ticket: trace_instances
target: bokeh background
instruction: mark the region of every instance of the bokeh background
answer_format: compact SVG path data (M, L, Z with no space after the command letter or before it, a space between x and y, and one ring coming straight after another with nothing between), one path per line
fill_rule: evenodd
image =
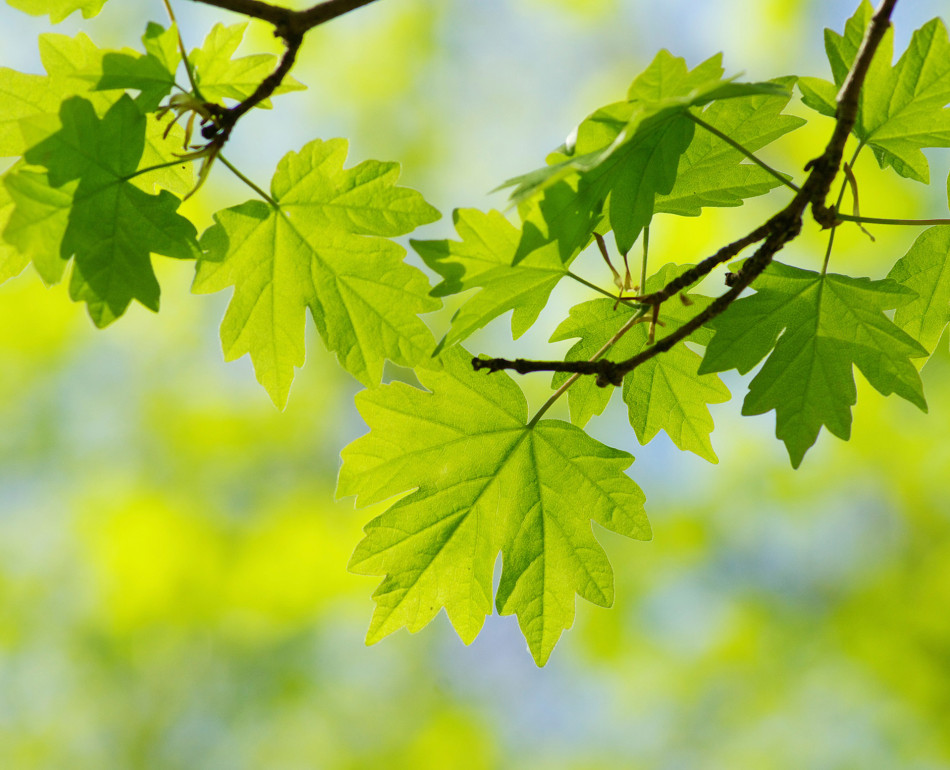
M371 648L363 645L376 580L346 573L348 557L373 513L333 499L341 447L366 431L351 402L357 388L309 330L308 356L284 413L276 412L245 360L224 364L216 331L228 296L191 296L189 267L156 258L164 292L159 316L137 307L106 331L97 331L62 286L47 290L30 270L0 287L0 769L292 770L315 768L640 768L646 769L950 768L950 365L946 337L923 372L931 413L874 392L860 378L852 441L845 444L824 432L797 472L774 436L774 416L739 418L744 378L726 378L735 399L713 408L718 466L679 452L663 435L640 448L618 399L589 428L598 438L638 456L630 472L646 492L656 539L644 545L599 532L617 572L617 601L609 611L578 603L577 620L543 670L535 668L513 617L491 617L471 647L462 646L443 614L417 636L400 632ZM352 164L368 157L402 162L404 183L419 188L446 216L415 237L450 237L452 207L504 207L504 194L488 192L505 179L535 167L591 109L622 97L629 82L663 46L695 64L722 49L728 71L758 80L791 73L826 76L821 29L842 27L855 3L718 0L383 0L312 33L294 73L310 90L281 97L239 125L227 155L262 186L281 156L312 138L349 137ZM714 211L698 220L658 217L652 231L654 265L701 259L786 200L781 190L737 210ZM883 216L946 216L947 154L931 153L933 191L878 170L868 156L858 169L864 214ZM873 244L854 228L840 233L831 269L879 278L915 239L914 230L877 227ZM70 18L56 32L84 30L101 46L135 45L148 20L167 23L159 0L112 0L97 19ZM504 318L474 337L468 346L479 352L556 355L568 346L545 341L580 292L563 285L533 331L514 344ZM39 73L35 39L49 24L3 5L0 9L0 64ZM764 152L775 165L794 172L823 145L830 121L819 119ZM251 196L221 167L189 210L206 225L213 211ZM181 0L174 3L187 44L196 47L214 22L238 23L238 16ZM913 29L947 9L942 1L899 3L896 38L900 52ZM804 267L820 266L825 236L809 231L783 258ZM243 51L277 50L266 26L251 25ZM550 392L538 374L521 382L535 406ZM586 276L608 284L600 258L581 257ZM428 318L439 337L454 306Z

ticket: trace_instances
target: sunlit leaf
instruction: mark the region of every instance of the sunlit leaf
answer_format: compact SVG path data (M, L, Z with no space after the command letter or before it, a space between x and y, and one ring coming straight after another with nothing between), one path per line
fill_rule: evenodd
M748 416L776 411L776 436L785 442L794 468L799 466L807 449L813 445L823 425L842 440L850 437L852 405L857 401L852 367L856 365L871 385L884 395L896 394L927 411L921 381L911 359L927 355L927 351L885 316L883 311L904 306L914 300L914 293L891 280L874 281L833 274L821 274L774 262L753 284L757 294L737 300L727 312L710 322L716 333L708 346L699 372L706 373L735 369L744 374L768 354L766 362L751 383L741 411Z
M205 293L236 287L220 330L227 361L250 353L259 380L280 408L286 403L295 368L303 365L305 313L308 307L326 347L337 354L341 365L367 386L379 385L385 359L411 367L432 352L432 335L417 315L437 309L441 303L429 296L429 284L423 272L402 262L405 250L387 238L407 233L440 216L417 192L397 185L398 164L367 161L349 169L342 168L348 151L346 140L315 141L283 157L270 186L277 208L260 201L252 201L215 213L216 225L204 233L194 292Z
M386 576L375 595L377 606L366 641L372 643L403 626L418 632L443 606L463 641L472 642L491 610L493 566L500 550L503 568L495 602L500 614L516 614L536 663L543 666L564 629L573 625L575 593L600 606L610 606L613 600L613 571L591 530L591 521L631 538L648 539L652 536L643 510L644 494L624 472L633 457L600 444L575 426L551 419L528 425L527 406L519 387L505 374L485 375L472 371L469 354L458 346L442 352L442 369L417 369L426 392L398 382L357 395L357 405L371 432L344 449L338 495L356 495L360 507L415 489L366 526L366 536L353 555L349 568L358 573Z

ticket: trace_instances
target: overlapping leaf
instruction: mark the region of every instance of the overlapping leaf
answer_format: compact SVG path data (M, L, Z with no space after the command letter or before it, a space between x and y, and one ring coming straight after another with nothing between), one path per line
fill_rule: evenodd
M894 317L894 323L923 345L929 352L933 352L950 319L950 226L931 227L920 235L907 253L893 267L887 276L917 294L912 300L898 307Z
M503 313L513 309L512 332L514 338L521 336L536 320L554 287L568 272L560 257L557 243L550 242L533 251L516 265L512 265L519 244L520 232L497 210L485 213L472 209L454 211L453 215L457 232L463 241L412 241L412 245L428 266L444 278L433 290L432 295L441 297L479 287L479 292L469 299L453 316L451 329L440 345L455 344Z
M416 370L429 393L398 382L357 395L356 402L371 431L344 449L338 495L356 495L360 507L413 490L365 527L366 535L351 558L350 569L358 573L386 576L374 595L377 605L366 641L373 643L403 626L418 632L443 607L461 638L468 644L476 637L492 604L492 572L498 553L502 553L503 569L495 602L500 614L516 614L536 663L543 666L563 630L573 625L575 593L598 605L609 606L613 600L613 575L608 559L591 532L591 519L611 530L639 540L651 538L640 489L624 472L633 459L629 454L602 445L574 426L554 419L528 425L526 401L518 386L505 374L484 375L473 371L468 353L458 346L442 352L442 368Z
M727 401L731 394L716 375L698 375L700 356L683 345L679 345L641 365L625 376L622 391L631 423L641 444L650 442L663 429L680 449L692 451L711 462L718 462L708 437L714 426L707 405ZM589 360L635 315L632 308L609 299L598 299L575 306L569 316L552 335L551 341L580 338L567 354L566 360ZM581 427L605 409L615 389L597 387L593 377L582 377L567 391L572 422ZM698 295L688 295L694 304L686 308L676 299L663 304L661 318L667 326L657 328L657 340L670 333L700 311L712 300ZM628 331L610 350L606 357L616 361L624 360L638 354L648 343L647 325L640 323ZM647 292L658 290L690 266L667 265L647 281ZM706 343L712 335L707 329L700 329L689 338L693 342ZM551 387L560 387L569 375L557 373Z
M305 314L308 307L326 346L338 355L341 365L367 386L379 385L385 358L411 367L432 352L432 335L416 315L437 309L441 303L429 296L430 285L421 271L404 263L405 249L386 238L404 234L440 216L416 191L397 186L398 164L367 161L345 171L346 140L309 142L299 153L291 152L280 161L270 189L277 208L255 200L216 213L215 224L201 238L203 252L193 290L200 293L218 291L233 285L235 290L220 329L225 355L229 361L250 352L257 376L278 406L285 405L295 368L303 364Z
M843 440L850 437L851 407L857 400L852 366L856 365L871 385L884 395L895 393L926 411L921 381L911 359L927 355L926 350L885 316L883 312L913 302L915 294L892 280L874 281L833 274L824 275L774 262L753 284L757 294L737 300L726 313L710 322L715 331L699 370L704 373L735 369L744 374L768 354L766 362L751 383L741 411L748 416L776 410L776 436L786 444L793 466L798 467L806 451L815 441L822 426Z
M240 45L247 27L247 22L229 26L216 24L205 38L201 48L193 51L189 56L201 94L206 100L220 102L225 98L240 101L251 95L265 78L273 72L277 65L277 57L271 54L261 54L232 58ZM306 88L292 77L285 77L274 93L279 94ZM270 107L270 100L264 100L259 106Z
M18 165L3 178L2 192L14 205L2 229L3 238L16 255L12 263L21 269L31 262L47 286L60 281L68 263L68 255L64 256L62 248L78 183L74 181L65 183L57 187L52 186L46 173ZM0 281L13 276L0 272Z
M643 74L637 77L629 89L627 100L600 109L579 125L575 139L562 149L562 160L506 183L515 187L512 197L517 201L539 194L552 185L578 174L576 209L597 212L604 206L620 252L627 252L652 217L656 195L671 193L676 176L680 157L693 139L695 125L688 115L688 110L714 101L758 94L785 95L787 90L778 85L765 83L738 84L724 79L719 55L689 71L684 61L662 50Z
M47 169L45 177L27 169L19 170L7 180L7 189L17 202L4 236L26 253L51 236L41 249L44 278L58 281L68 259L75 258L70 285L71 298L87 302L90 315L98 327L107 325L124 313L133 298L153 310L158 310L160 290L150 263L150 252L183 259L197 258L196 232L191 223L176 213L180 200L167 191L151 196L128 181L139 166L145 144L146 119L128 96L121 97L100 121L91 103L76 96L63 102L61 112L62 129L25 153L26 161ZM64 196L69 194L69 182L76 182L57 255L49 253L62 225ZM49 188L65 188L60 195Z
M143 39L149 54L145 57L129 49L114 51L99 48L82 32L73 38L56 34L44 34L39 37L40 56L48 76L26 74L0 67L0 97L5 107L0 114L0 156L18 156L61 129L60 114L61 103L73 96L81 96L91 104L100 119L123 95L125 86L107 73L113 62L132 62L148 59L154 61L144 67L154 73L161 49L166 49L168 32L151 24ZM151 119L147 125L140 167L152 167L168 161L170 152L181 149L183 142L182 130L175 126L168 138L164 136L165 126ZM151 192L156 185L180 194L188 191L194 184L194 174L190 166L183 164L158 169L134 178L133 184ZM136 103L141 110L153 109L162 89L157 80L126 83L129 88L146 89Z
M698 127L686 151L680 158L673 189L667 194L658 195L655 204L655 212L698 217L703 207L738 206L747 198L764 194L782 183L758 165L749 162L741 152L703 127ZM706 123L728 136L747 150L755 152L804 124L804 119L781 113L788 103L795 78L788 77L773 81L780 89L788 89L788 93L752 95L713 103L704 109L694 108L694 112Z
M950 146L950 44L946 26L938 17L914 32L908 47L895 66L891 66L893 51L893 30L888 29L875 55L860 95L860 105L853 133L863 143L871 147L881 168L892 167L901 176L929 183L929 167L921 148ZM865 31L874 12L869 0L862 0L858 10L848 21L843 36L827 29L825 36L826 51L832 68L834 83L815 78L802 78L799 82L805 103L822 114L834 115L837 93L854 61Z
M175 74L181 59L177 41L177 32L174 25L167 30L150 21L142 38L146 54L129 51L107 52L103 56L99 72L94 72L96 90L131 89L141 91L140 104L145 111L154 110L165 96L170 93L175 84Z

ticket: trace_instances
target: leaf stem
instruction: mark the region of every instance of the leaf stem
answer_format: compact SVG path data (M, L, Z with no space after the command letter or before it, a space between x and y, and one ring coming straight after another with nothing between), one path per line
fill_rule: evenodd
M797 193L801 189L788 179L787 176L778 171L760 159L752 152L736 141L710 124L704 121L690 111L686 111L686 115L698 125L710 132L734 148L774 177L784 185Z
M950 224L950 218L920 219L897 219L847 215L845 214L838 214L838 218L844 221L859 223L885 225L919 226L928 225L946 225Z
M647 271L648 261L650 228L648 224L643 231L643 246L641 268L639 291L642 295L646 290Z
M641 306L634 314L592 357L588 361L592 363L604 355L646 314L648 306ZM535 426L540 419L556 402L582 375L576 372L549 397L527 424L529 429Z
M189 82L193 93L197 99L204 101L204 97L201 94L193 70L192 66L188 58L187 52L170 0L163 0L164 5L171 22L175 27L179 49Z
M822 276L826 275L835 238L837 227L832 227L830 233L821 271ZM845 191L848 187L848 180L846 175L842 182L841 188L834 207L836 214L841 205ZM859 143L849 163L844 165L853 167L853 166L860 152L863 147L863 143Z
M587 287L603 295L621 303L637 309L645 306L641 303L614 294L594 284L569 270L565 273L569 277Z
M275 209L279 209L280 207L277 201L247 177L222 155L219 155L218 158L234 175L250 188Z

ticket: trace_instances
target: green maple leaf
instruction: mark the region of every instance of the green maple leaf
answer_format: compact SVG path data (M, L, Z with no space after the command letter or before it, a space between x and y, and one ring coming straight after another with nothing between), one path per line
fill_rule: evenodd
M884 395L895 393L926 411L921 381L911 359L928 355L925 349L886 317L883 312L913 302L914 293L891 280L876 281L833 274L824 275L774 262L753 284L757 294L737 300L727 311L710 323L716 332L707 349L699 372L718 372L734 368L744 374L768 354L768 359L750 384L741 413L750 416L776 410L776 436L786 444L793 466L797 468L808 448L813 445L823 425L845 441L850 436L851 408L857 398L852 366L856 365L871 385Z
M927 229L916 240L906 255L896 262L887 277L915 292L916 297L897 308L894 318L895 324L921 343L928 351L933 352L950 319L950 226L940 226Z
M740 206L746 198L764 194L781 184L776 178L757 165L747 161L743 154L709 131L698 127L686 151L680 158L675 181L671 192L656 197L655 211L686 216L698 216L704 206ZM693 112L704 121L728 136L751 152L755 152L805 123L802 118L781 114L790 99L790 93L780 94L758 94L712 103L703 110L694 107ZM796 78L788 77L772 81L780 88L790 90Z
M259 54L231 59L242 41L247 27L247 22L230 26L216 24L206 37L200 49L195 49L189 56L202 97L208 101L219 102L226 98L241 101L250 96L264 80L277 68L277 57L271 54ZM291 77L285 77L274 93L280 94L307 88ZM271 104L270 99L262 101L258 106L269 109Z
M875 55L860 95L860 105L853 133L863 145L870 145L881 168L893 167L899 175L925 183L929 182L929 167L921 148L950 146L950 45L946 25L936 17L914 33L907 49L895 65L891 66L893 51L893 32L888 29ZM873 11L871 4L863 0L855 14L847 22L843 36L829 29L825 33L825 45L835 83L816 78L802 78L799 82L805 104L823 114L834 116L836 97L856 56Z
M4 108L0 116L0 156L21 156L31 147L61 130L60 109L63 102L74 96L81 96L93 105L96 114L101 118L124 95L120 87L110 90L97 90L110 85L105 70L110 57L118 57L123 61L145 58L130 49L113 51L98 48L86 35L79 33L75 38L49 33L38 37L41 60L48 74L44 76L20 73L6 68L0 68L0 95ZM168 161L171 152L182 149L184 132L176 125L166 139L163 125L153 120L148 122L140 168L155 166ZM157 185L182 195L194 186L194 173L190 166L183 164L160 169L135 177L133 183L149 192ZM151 24L144 38L147 49L167 46L166 33L158 34ZM135 103L147 110L153 108L158 90L148 90ZM148 56L157 60L153 52Z
M157 24L150 22L142 39L146 51L144 55L131 51L106 52L102 59L100 71L94 86L96 90L133 89L141 92L140 106L146 111L154 110L165 96L169 94L175 85L175 74L181 59L177 41L177 32L174 24L167 30Z
M366 641L371 644L405 625L413 633L427 624L442 606L465 644L473 641L491 610L493 569L499 550L504 564L495 602L500 614L516 614L536 663L543 666L564 629L573 625L575 594L603 607L613 602L613 571L591 528L591 519L608 529L639 540L651 538L642 491L624 472L633 459L629 454L602 445L573 425L552 419L528 424L526 401L519 387L505 374L484 375L473 371L468 353L458 346L442 352L442 369L418 368L419 378L429 393L398 382L357 395L356 403L371 431L344 449L337 495L356 495L360 507L411 491L365 527L366 535L353 554L349 568L356 573L386 576L374 595L377 605Z
M728 401L730 392L716 375L698 375L700 356L683 345L678 346L641 364L624 378L622 397L628 408L629 419L641 445L650 441L663 429L680 449L691 451L712 462L718 461L709 438L714 426L707 405ZM554 332L550 341L581 338L567 353L566 360L589 360L634 316L633 308L609 299L599 299L579 304L571 309L570 316ZM581 377L568 391L571 421L582 428L595 415L603 412L615 389L597 387L594 377ZM709 304L710 298L690 294L693 304L687 308L674 299L663 305L661 318L667 326L657 328L657 339L668 335ZM618 361L633 357L648 345L647 324L638 324L626 333L607 353L608 358ZM646 292L658 290L690 266L666 265L647 281ZM691 342L706 343L712 335L707 329L701 329L689 337ZM561 387L570 375L560 372L553 377L552 388Z
M128 96L121 97L100 120L89 102L76 96L64 102L60 111L62 129L26 152L26 162L47 168L49 185L56 189L78 180L72 195L72 203L58 252L62 261L74 257L70 288L71 298L86 302L93 321L102 328L123 314L133 298L157 312L160 290L150 262L150 252L186 260L198 257L194 226L176 213L180 200L167 191L151 196L128 181L139 165L145 145L146 119ZM21 176L25 171L7 186L11 193L37 186L37 175ZM23 220L35 223L43 218L28 207L29 194L21 198ZM40 204L55 208L48 194L42 194Z
M51 87L49 78L39 75L27 74L3 67L0 71L0 101L4 105L0 115L0 156L7 157L20 156L33 144L55 132L59 128L58 111L64 96Z
M411 244L427 265L444 278L432 291L432 295L440 297L477 288L481 289L453 315L451 329L440 344L440 348L461 341L499 315L513 309L512 334L516 340L536 321L554 287L569 272L560 257L556 243L549 243L534 251L516 265L511 266L520 242L521 232L496 210L485 213L472 209L454 211L453 217L461 242L448 240L430 241L412 240Z
M573 139L554 156L551 165L508 181L505 186L515 186L512 198L519 203L539 194L552 185L577 175L577 210L599 211L605 209L620 252L626 253L652 218L656 196L671 193L676 178L679 159L692 140L696 125L688 116L689 109L721 99L729 99L756 94L786 94L781 86L765 83L739 84L722 77L721 56L714 57L690 71L683 60L664 50L658 53L653 62L631 85L627 100L601 108L580 124Z
M52 23L59 23L75 11L81 11L84 18L90 18L98 14L107 0L7 0L8 4L31 15L49 15Z
M53 285L60 281L68 263L68 255L64 256L61 248L68 228L70 213L78 183L74 181L55 187L51 186L46 174L18 165L13 172L3 176L2 192L14 206L2 228L3 237L16 252L18 261L24 266L31 261L46 285Z
M232 285L236 288L220 329L227 361L250 353L258 378L279 408L285 405L295 368L303 364L305 315L308 307L326 346L338 355L341 365L367 386L379 385L385 358L409 367L432 353L433 337L417 315L440 308L441 303L428 296L430 286L422 271L403 263L404 249L386 238L402 235L440 216L416 191L396 186L399 164L368 161L344 171L348 143L342 139L309 142L299 153L289 152L279 163L270 190L278 208L254 200L219 212L214 216L216 223L201 238L202 251L193 290L198 293L218 291Z
M595 231L602 220L601 207L589 208L578 196L577 179L564 179L546 187L538 194L519 203L518 212L522 222L522 232L512 264L516 265L529 254L551 242L557 243L560 257L563 263L571 262L590 242Z

